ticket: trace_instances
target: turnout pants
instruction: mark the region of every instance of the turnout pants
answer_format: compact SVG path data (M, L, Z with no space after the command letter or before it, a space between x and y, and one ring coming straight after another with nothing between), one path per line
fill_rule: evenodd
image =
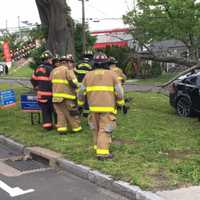
M38 102L42 112L43 125L41 126L46 129L51 129L53 126L53 121L52 116L54 112L52 101L48 99L48 101L47 99L45 103L44 99L41 103L41 101Z
M78 110L74 102L73 101L64 99L62 102L54 102L54 108L57 114L57 131L61 133L61 132L65 132L69 130L69 129L73 131L73 132L77 132L81 130L82 129L80 125L80 119L79 115Z
M111 134L112 136L112 132L116 127L116 118L114 114L110 113L90 113L88 120L89 125L93 132L93 138L94 148L96 151L96 155L99 156L106 156L110 154L109 149L109 147L112 141Z

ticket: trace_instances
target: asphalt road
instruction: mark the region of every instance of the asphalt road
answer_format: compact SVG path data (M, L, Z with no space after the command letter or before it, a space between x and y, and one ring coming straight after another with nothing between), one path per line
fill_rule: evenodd
M147 92L160 92L164 91L166 94L166 91L162 89L158 86L154 85L147 85L131 83L132 84L129 83L125 84L125 89L126 91L130 91ZM3 83L16 84L16 83L26 87L28 87L32 88L30 81L28 79L12 78L14 79L5 78L1 78L0 76L0 83Z
M5 146L0 143L0 200L64 200L127 200L127 199L119 195L109 191L101 188L87 181L73 175L64 171L57 170L46 167L38 169L21 171L17 169L6 164L7 160L13 160L21 156L19 152L14 151L6 146ZM25 167L31 167L30 165Z

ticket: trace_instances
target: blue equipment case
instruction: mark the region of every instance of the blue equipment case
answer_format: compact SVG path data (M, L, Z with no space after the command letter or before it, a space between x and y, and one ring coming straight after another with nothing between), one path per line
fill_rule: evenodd
M5 109L11 107L16 106L16 95L14 90L12 89L8 89L6 90L0 90L0 109Z

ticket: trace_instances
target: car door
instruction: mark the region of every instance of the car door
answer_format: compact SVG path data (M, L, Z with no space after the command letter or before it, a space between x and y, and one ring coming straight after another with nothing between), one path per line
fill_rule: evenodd
M191 96L193 105L195 111L200 112L200 75L198 75L194 81L195 83L196 89L194 89L192 93L191 92L192 98Z
M200 76L191 76L187 78L183 81L185 86L184 89L186 90L183 92L190 96L192 103L192 110L196 111L200 111Z

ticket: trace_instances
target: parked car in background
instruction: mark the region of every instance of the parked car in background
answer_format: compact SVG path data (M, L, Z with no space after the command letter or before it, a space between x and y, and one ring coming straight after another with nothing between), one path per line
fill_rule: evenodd
M200 117L200 72L194 72L193 70L193 72L180 77L171 84L169 94L169 100L171 105L175 108L177 113L179 116L188 117L192 115L192 114L196 114Z

